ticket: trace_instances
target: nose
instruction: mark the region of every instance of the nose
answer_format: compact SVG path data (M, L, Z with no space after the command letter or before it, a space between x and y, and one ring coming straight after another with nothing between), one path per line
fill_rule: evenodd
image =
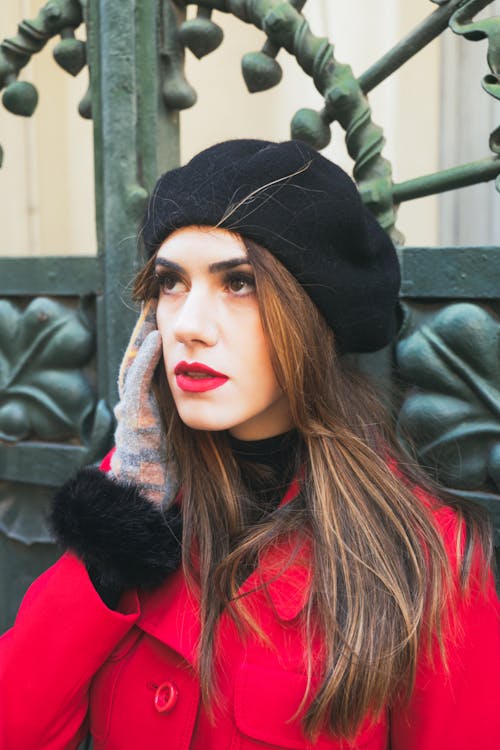
M214 300L201 290L192 289L185 297L183 304L177 311L173 327L176 340L184 344L201 343L207 346L212 346L216 344L218 337L218 327L215 319Z

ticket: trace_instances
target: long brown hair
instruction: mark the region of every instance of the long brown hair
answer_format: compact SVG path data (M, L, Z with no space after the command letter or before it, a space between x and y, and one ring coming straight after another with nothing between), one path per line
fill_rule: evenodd
M398 698L410 696L415 678L418 656L423 643L430 649L438 640L444 658L444 602L452 587L450 565L430 508L416 500L411 485L428 486L428 481L399 449L383 407L365 378L351 371L336 353L334 335L295 278L267 251L253 242L243 240L254 271L263 327L269 338L276 376L289 401L293 421L300 438L296 459L301 468L302 488L295 512L274 513L251 527L245 521L245 489L225 433L200 432L186 427L177 415L162 366L158 369L156 386L169 449L167 460L177 464L183 487L183 565L190 581L200 589L202 632L199 653L199 669L203 699L210 711L214 693L214 634L221 611L227 607L241 627L257 627L237 593L242 571L254 563L269 544L291 535L311 539L313 552L313 578L310 596L303 615L308 645L319 631L324 643L324 662L318 666L310 652L305 655L309 684L320 668L320 687L304 696L304 730L313 739L323 727L345 737L352 737L368 712L376 715ZM139 272L134 289L136 300L158 295L153 275L154 258ZM462 561L463 582L467 581L473 545L487 537L484 526L472 519L470 540ZM195 544L200 565L195 566L190 554ZM434 500L436 508L445 501Z

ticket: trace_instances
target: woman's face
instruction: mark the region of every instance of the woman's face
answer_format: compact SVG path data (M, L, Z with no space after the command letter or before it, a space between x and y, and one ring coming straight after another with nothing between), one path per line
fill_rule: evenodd
M228 429L238 439L253 440L280 434L292 427L288 400L277 382L271 362L268 342L262 326L255 288L254 275L241 239L227 230L205 227L186 227L171 234L159 249L155 268L160 284L157 311L157 323L163 342L163 356L167 378L179 416L185 424L194 429L215 431Z

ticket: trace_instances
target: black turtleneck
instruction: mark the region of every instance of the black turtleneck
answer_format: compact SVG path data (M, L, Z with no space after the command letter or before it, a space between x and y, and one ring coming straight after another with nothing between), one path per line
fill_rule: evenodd
M275 436L258 440L247 441L238 439L229 433L229 437L230 445L237 460L241 460L250 463L259 463L273 469L276 473L281 474L288 470L290 464L291 456L294 451L298 441L297 431L293 430L288 432Z
M240 468L243 482L255 504L252 520L256 520L277 507L297 469L298 436L297 431L293 430L286 433L268 438L250 441L246 441L238 439L229 434L229 442L236 460Z

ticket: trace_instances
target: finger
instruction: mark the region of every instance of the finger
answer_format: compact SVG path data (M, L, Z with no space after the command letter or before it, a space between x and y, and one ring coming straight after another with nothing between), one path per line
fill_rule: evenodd
M128 431L132 430L146 432L158 431L159 415L158 408L152 388L152 382L155 369L160 359L162 351L162 344L161 337L158 331L153 331L146 337L129 370L121 398L115 409L115 414L119 428Z
M162 340L159 332L156 330L150 333L144 340L128 373L124 396L122 400L135 409L147 408L149 410L148 402L151 391L154 372L161 357L162 353Z
M159 330L153 330L146 336L137 353L137 355L130 369L130 373L136 377L136 372L148 372L156 367L162 351L162 339Z
M147 336L157 328L156 323L156 315L157 299L150 299L143 304L140 315L135 325L130 338L120 369L118 381L119 394L121 399L123 394L125 382L129 371L136 357L138 352Z

